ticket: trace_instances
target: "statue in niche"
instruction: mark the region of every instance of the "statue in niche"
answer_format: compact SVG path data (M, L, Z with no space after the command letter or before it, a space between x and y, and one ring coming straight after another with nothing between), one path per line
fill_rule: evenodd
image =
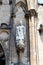
M21 25L16 26L16 42L17 48L20 52L21 49L23 52L25 45L25 26L23 24L19 24Z

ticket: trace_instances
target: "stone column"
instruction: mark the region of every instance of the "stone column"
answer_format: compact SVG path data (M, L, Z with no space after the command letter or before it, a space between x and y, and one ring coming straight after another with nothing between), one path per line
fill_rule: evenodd
M34 12L31 17L30 19L29 17L29 27L30 39L30 65L37 65L36 62L36 41L35 34L36 36L35 31L35 21ZM33 9L37 10L35 8L36 4L35 6L35 0L30 0L32 1L27 0L28 10ZM31 14L31 13L30 12L30 14Z

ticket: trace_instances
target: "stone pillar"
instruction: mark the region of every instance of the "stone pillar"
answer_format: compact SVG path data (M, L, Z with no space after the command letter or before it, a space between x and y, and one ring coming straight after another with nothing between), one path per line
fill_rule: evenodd
M36 37L35 31L36 27L35 29L35 17L33 12L30 19L29 17L29 27L30 39L30 65L37 65L36 62L36 40L35 35ZM30 0L32 1L27 0L28 10L32 9L36 10L35 8L36 4L35 6L35 0ZM31 14L31 13L30 12L30 14Z

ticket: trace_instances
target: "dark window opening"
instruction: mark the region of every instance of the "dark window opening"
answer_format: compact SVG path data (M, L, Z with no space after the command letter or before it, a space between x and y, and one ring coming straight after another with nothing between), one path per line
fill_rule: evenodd
M2 0L0 0L0 5L2 5Z
M2 47L0 43L0 65L5 65L5 55Z
M12 0L9 0L9 4L11 5L12 4Z

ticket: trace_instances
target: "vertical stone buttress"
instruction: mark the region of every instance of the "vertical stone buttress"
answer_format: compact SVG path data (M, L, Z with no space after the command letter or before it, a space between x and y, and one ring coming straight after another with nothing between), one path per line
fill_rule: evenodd
M36 14L34 17L34 12L32 17L32 14L30 19L29 17L29 26L30 38L30 65L37 65L37 57L36 46L37 42L36 44L36 23L35 18ZM37 0L29 0L31 1L27 0L28 11L31 9L33 9L37 11ZM30 12L30 14L31 14L31 13Z

